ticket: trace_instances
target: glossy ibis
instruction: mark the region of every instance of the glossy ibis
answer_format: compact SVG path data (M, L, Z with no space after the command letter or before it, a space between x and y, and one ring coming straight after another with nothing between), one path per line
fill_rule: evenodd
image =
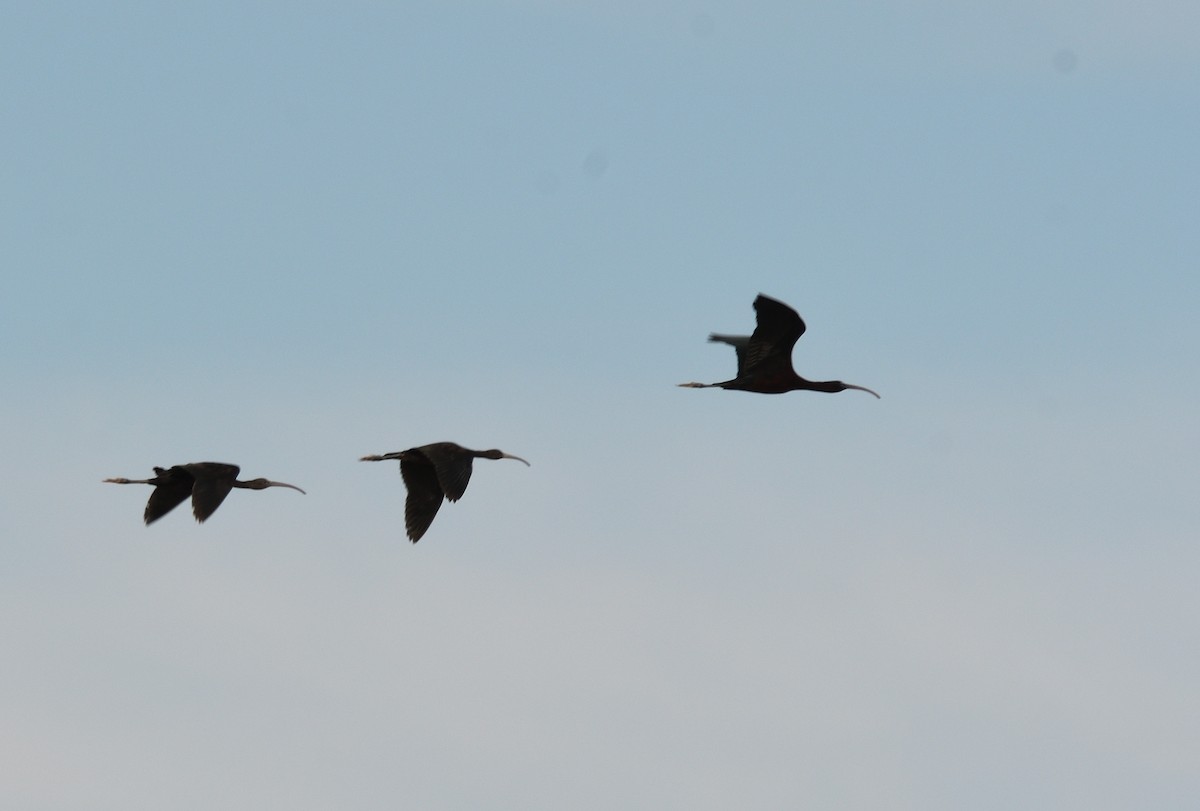
M760 294L754 301L757 325L751 336L710 334L709 341L726 343L733 346L736 352L738 365L736 377L730 380L708 384L693 382L678 385L693 388L715 387L768 394L777 394L795 390L808 390L831 393L852 389L865 391L879 398L877 393L865 387L837 381L808 381L795 373L791 360L792 349L807 327L797 312L784 303Z
M418 542L430 526L442 504L443 498L455 503L463 495L471 478L474 458L497 459L514 459L530 465L525 459L496 449L484 450L472 450L451 442L440 442L392 453L364 456L361 461L399 460L401 474L408 492L405 509L406 533L413 543Z
M213 514L233 488L260 490L270 487L287 487L305 493L302 489L293 485L261 478L245 481L235 479L241 470L237 465L212 462L202 462L173 466L169 468L154 467L155 476L149 479L133 480L122 478L107 478L105 482L123 484L149 484L155 487L147 503L144 514L144 521L148 525L167 514L190 496L192 500L193 514L198 522L203 522Z

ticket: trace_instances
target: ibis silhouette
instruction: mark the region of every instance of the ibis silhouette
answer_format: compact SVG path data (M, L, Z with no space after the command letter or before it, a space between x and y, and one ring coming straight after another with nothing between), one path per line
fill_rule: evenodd
M194 517L201 523L210 517L234 488L260 490L270 487L286 487L305 493L302 489L293 485L261 478L245 481L236 480L240 470L237 465L213 462L200 462L173 466L169 468L154 467L155 476L149 479L135 480L124 478L107 478L104 482L122 484L147 484L155 486L143 513L146 526L161 518L191 496Z
M753 304L756 312L756 328L750 336L710 334L709 341L725 343L734 347L737 357L737 375L733 379L709 384L695 382L678 384L683 387L698 388L712 387L768 394L777 394L797 390L807 390L830 393L836 393L849 389L865 391L878 398L879 394L868 388L839 381L811 381L799 376L794 370L791 359L793 347L806 330L806 325L797 312L786 304L759 293Z
M463 497L472 473L474 459L514 459L530 465L525 459L496 449L484 450L472 450L451 442L438 442L397 452L362 457L359 461L376 461L399 460L401 475L408 491L405 509L405 522L407 535L414 544L420 540L432 523L444 499L454 502Z

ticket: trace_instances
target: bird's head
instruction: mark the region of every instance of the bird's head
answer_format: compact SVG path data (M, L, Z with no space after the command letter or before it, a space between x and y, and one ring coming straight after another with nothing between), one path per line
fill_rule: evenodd
M259 478L240 483L240 486L245 489L261 490L271 487L285 487L296 490L305 495L305 491L298 487L291 484L273 481L263 478Z
M521 457L506 453L496 449L487 450L479 452L479 457L496 460L497 459L513 459L522 462L528 466L530 466L529 462Z

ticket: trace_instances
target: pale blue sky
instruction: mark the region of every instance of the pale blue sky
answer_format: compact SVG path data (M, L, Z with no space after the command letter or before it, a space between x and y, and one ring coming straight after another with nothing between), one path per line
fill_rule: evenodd
M0 806L27 809L630 808L1049 809L1195 808L1200 801L1200 601L1197 497L1200 208L1200 12L1192 2L849 3L512 1L491 3L10 5L0 12L1 194L0 364L5 508L0 514ZM883 394L757 396L673 385L731 377L734 354L704 337L751 330L758 291L792 303L810 326L794 356L801 375L867 385ZM393 465L359 465L358 457L446 439L521 454L533 465L480 461L465 499L447 507L415 548L403 536L403 486ZM182 509L147 529L139 521L149 488L103 486L99 480L207 458L308 489L236 493L201 527Z

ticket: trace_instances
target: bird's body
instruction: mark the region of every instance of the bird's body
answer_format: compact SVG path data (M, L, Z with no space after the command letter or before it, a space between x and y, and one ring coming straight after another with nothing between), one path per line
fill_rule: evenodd
M155 487L147 503L144 514L144 521L148 525L161 518L191 496L193 513L199 523L210 517L234 488L259 490L274 486L291 488L303 493L302 489L293 485L261 478L245 481L236 480L241 469L236 465L212 462L200 462L173 466L169 468L154 467L155 477L143 480L132 480L124 478L108 478L105 482L123 484L149 484Z
M500 459L507 458L530 464L524 459L495 449L480 451L469 449L451 442L438 442L398 452L361 457L361 461L375 461L396 460L400 461L400 471L408 492L405 511L406 533L413 543L419 541L431 524L445 498L452 502L459 500L465 492L472 473L474 458Z
M738 363L737 376L730 380L708 384L694 382L678 384L683 387L699 388L714 387L768 394L777 394L797 390L807 390L834 393L849 389L866 391L878 398L878 394L871 389L838 381L809 381L795 373L791 360L791 354L796 341L805 333L806 325L797 312L784 303L760 294L754 301L757 324L753 334L749 336L710 334L709 341L725 343L734 347Z

